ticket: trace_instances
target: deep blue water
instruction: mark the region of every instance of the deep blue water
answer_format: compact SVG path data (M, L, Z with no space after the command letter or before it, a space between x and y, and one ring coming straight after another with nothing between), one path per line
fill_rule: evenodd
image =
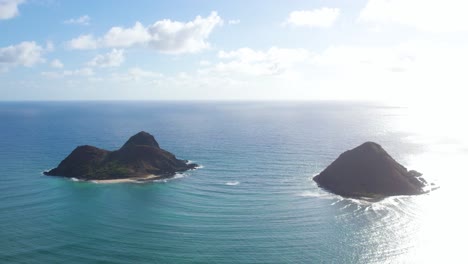
M429 262L458 257L456 249L440 250L452 233L465 231L457 221L448 223L441 215L448 210L443 182L436 173L447 164L443 157L453 156L466 157L467 149L445 152L443 146L461 145L433 135L427 136L418 124L408 127L409 109L365 103L309 102L130 102L3 102L0 106L0 262L7 263L373 263ZM78 145L88 144L107 149L117 149L132 135L142 130L153 134L161 146L182 158L201 164L203 168L183 174L169 181L145 184L126 183L106 184L76 182L60 178L43 176L40 172L54 167ZM439 182L441 189L428 195L413 197L396 197L373 203L341 198L319 189L310 178L322 170L342 152L370 140L378 142L402 164L421 171Z

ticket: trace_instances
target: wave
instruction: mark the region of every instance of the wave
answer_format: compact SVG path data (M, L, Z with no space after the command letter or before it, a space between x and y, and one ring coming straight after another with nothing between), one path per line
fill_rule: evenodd
M161 183L165 183L169 181L178 179L183 178L189 175L185 173L176 173L173 177L161 179L157 179L150 181L152 182Z
M48 176L44 173L47 172L53 169L54 168L48 168L50 169L42 170L41 169L40 174L46 176Z
M238 181L229 181L224 184L230 186L235 186L240 184L240 182Z
M298 195L298 196L305 197L319 197L323 195L316 192L309 191L305 191L299 194Z
M192 160L188 160L187 159L186 164L193 164L197 162ZM196 165L195 169L199 169L204 168L204 166L199 164L197 164L197 167Z
M396 196L388 197L381 199L377 200L367 199L347 198L339 196L340 198L336 201L330 205L336 206L341 210L346 210L353 209L349 212L355 216L364 213L373 213L378 215L382 217L387 217L390 213L396 217L400 216L408 208L404 209L401 205L407 203L403 200L407 197L405 196Z
M204 168L204 166L200 164L197 164L196 161L191 160L187 160L186 163L187 164L195 164L198 165L193 168L194 169L189 169L192 170L200 169Z
M300 193L299 192L298 196L303 197L324 198L322 199L335 199L336 197L335 195L327 193L322 192L304 191Z

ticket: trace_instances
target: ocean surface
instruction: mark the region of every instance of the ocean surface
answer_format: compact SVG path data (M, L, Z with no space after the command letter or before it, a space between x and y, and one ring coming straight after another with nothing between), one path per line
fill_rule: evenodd
M442 113L440 108L421 109L368 103L318 102L2 102L0 106L0 263L462 263L466 261L467 217L465 213L468 147L463 118ZM77 146L87 144L111 150L117 149L132 135L143 130L154 135L161 147L174 153L178 158L187 159L202 165L200 169L181 174L171 180L141 184L134 183L100 184L43 176L42 171L53 168ZM374 203L344 198L324 192L311 179L344 151L366 141L377 141L397 160L409 168L420 171L441 188L426 195L393 197Z

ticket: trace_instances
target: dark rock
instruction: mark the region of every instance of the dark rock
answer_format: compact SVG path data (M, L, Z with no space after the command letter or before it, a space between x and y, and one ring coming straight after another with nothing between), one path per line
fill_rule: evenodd
M413 170L409 171L403 166L397 162L378 144L371 142L367 142L359 146L342 154L322 172L313 178L321 187L339 195L347 197L381 197L397 195L413 195L425 193L426 181L421 178L421 173Z
M188 164L186 160L179 160L171 153L160 148L154 137L150 134L142 131L130 138L119 150L113 151L109 151L86 145L78 147L61 162L58 167L44 173L45 175L56 176L71 177L84 180L101 180L130 178L146 176L152 174L164 177L169 177L178 172L196 168L197 164Z
M152 135L144 131L142 131L129 138L127 141L122 147L123 148L131 146L134 146L143 145L157 148L160 149L159 145L155 139Z

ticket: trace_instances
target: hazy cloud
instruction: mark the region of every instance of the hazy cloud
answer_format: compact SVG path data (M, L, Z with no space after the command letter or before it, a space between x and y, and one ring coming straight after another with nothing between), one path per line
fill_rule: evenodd
M89 77L94 75L94 73L93 69L85 67L86 68L82 68L75 70L53 71L51 71L41 72L41 75L45 77L54 79L56 78L69 77L74 76L85 77Z
M50 66L54 68L62 68L64 67L63 63L59 60L57 59L55 59L50 62Z
M130 81L149 80L154 80L163 77L161 73L153 71L145 70L142 69L138 67L133 67L135 68L130 68L127 72L123 73L116 73L112 75L112 79L115 81Z
M233 72L250 75L280 75L291 69L296 65L303 62L306 62L311 59L313 55L310 51L303 49L290 49L284 48L272 47L267 50L255 50L248 48L243 48L231 51L221 51L218 53L218 57L223 60L214 66L212 69L218 72Z
M395 24L407 26L415 28L419 30L434 32L449 32L464 31L468 30L468 17L465 12L468 8L468 2L464 0L448 0L444 1L430 0L413 0L409 1L403 0L369 0L359 16L358 21L380 24Z
M51 52L55 50L55 46L53 42L51 41L47 41L46 44L45 49L47 52Z
M82 25L86 25L84 26L90 25L91 18L87 15L84 15L77 18L75 18L69 19L64 21L65 24L71 24Z
M18 13L19 15L18 6L24 2L24 0L0 0L0 19L10 19L18 15Z
M285 23L286 25L299 26L310 27L327 28L332 26L340 14L340 10L337 8L329 8L325 7L320 9L308 10L294 11L290 13Z
M88 64L89 66L102 67L115 67L119 66L123 63L125 59L124 55L124 51L122 50L113 49L112 51L106 54L102 55L98 55L91 60Z
M211 65L211 62L206 60L201 60L199 63L200 66L207 66Z

